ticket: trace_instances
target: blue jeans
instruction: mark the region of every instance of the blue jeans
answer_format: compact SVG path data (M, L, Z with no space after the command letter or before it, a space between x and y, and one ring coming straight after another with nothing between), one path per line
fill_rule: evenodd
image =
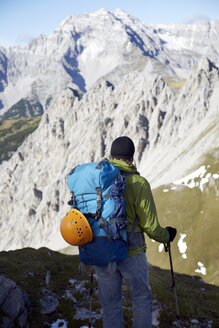
M145 253L140 253L140 254L130 257L123 261L115 264L115 267L111 269L107 266L95 266L97 276L99 297L100 299L103 311L103 328L123 328L122 299L122 278L128 283L131 292L133 315L133 328L152 328L152 299L151 292L148 281L148 265Z

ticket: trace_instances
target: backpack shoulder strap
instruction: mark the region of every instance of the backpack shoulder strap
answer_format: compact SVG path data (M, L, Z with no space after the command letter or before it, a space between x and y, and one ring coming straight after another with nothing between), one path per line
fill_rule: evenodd
M132 229L129 235L129 238L132 238L135 232L136 227L138 222L138 217L136 217L135 221L132 227Z

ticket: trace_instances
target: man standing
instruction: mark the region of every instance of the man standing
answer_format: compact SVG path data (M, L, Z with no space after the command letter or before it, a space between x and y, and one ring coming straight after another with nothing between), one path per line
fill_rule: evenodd
M126 177L126 185L124 194L126 201L126 213L129 224L127 229L128 233L128 259L117 263L113 267L105 266L95 266L97 277L99 295L103 310L103 328L123 328L122 301L122 278L128 283L131 292L133 315L133 328L152 328L152 298L148 280L148 265L146 257L146 246L144 236L144 232L152 239L158 242L165 243L173 241L176 235L176 229L171 227L162 228L159 223L155 205L150 186L147 180L143 177L139 175L136 168L133 164L133 159L135 148L133 141L129 137L123 136L114 140L111 147L111 158L110 163L114 164Z

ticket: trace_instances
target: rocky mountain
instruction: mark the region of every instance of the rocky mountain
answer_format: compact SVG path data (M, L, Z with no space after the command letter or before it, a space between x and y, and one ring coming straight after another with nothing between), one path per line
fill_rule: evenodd
M1 165L0 178L1 183L0 190L1 235L5 236L0 240L1 249L10 250L26 247L38 248L44 246L57 250L67 246L60 236L59 226L62 218L68 210L67 202L70 196L66 183L66 176L73 167L86 161L97 161L105 156L109 156L111 141L120 135L129 135L134 141L136 145L136 163L141 174L149 180L153 188L168 184L168 188L174 182L196 170L203 164L203 158L212 152L216 156L215 160L218 164L218 107L217 98L219 83L219 68L206 58L202 59L198 68L192 72L190 78L180 90L175 92L170 88L163 78L156 75L148 75L146 70L140 73L129 73L122 78L119 84L113 85L111 81L104 79L99 80L82 96L79 90L68 88L62 91L54 102L43 115L39 127L24 142L12 158ZM182 234L194 236L195 232L190 225L182 225L182 217L171 223L178 228L178 238L175 245L177 257L181 258L179 243ZM211 171L211 184L215 185L215 192L211 199L212 203L217 209L218 187L218 165L214 164ZM209 220L207 225L199 215L200 225L205 224L205 231L208 236L215 229L216 215ZM191 256L191 261L189 267L193 268L201 259ZM172 192L182 197L180 182ZM216 249L213 241L207 245L209 253ZM161 224L165 225L168 216L160 217ZM173 205L171 200L166 212L171 212ZM212 267L217 271L217 265L208 258ZM208 279L208 270L204 278ZM201 189L197 183L196 190ZM200 182L197 176L195 182ZM171 221L175 216L173 211Z
M213 62L218 63L218 52L215 48L218 43L217 31L218 29L218 20L213 20L209 22L207 21L201 21L194 24L172 24L166 25L160 24L155 27L157 33L161 40L164 45L164 48L170 52L172 57L172 61L177 58L176 66L179 70L179 74L181 76L180 71L184 68L188 69L193 67L193 65L199 61L202 56L206 56L210 58ZM181 59L178 58L180 54ZM189 76L186 73L185 76Z
M0 173L0 216L1 250L7 251L27 247L39 248L45 246L55 250L69 251L59 232L60 221L68 209L67 202L70 196L66 183L66 176L75 165L90 161L96 161L109 156L111 141L121 135L129 135L136 144L135 162L140 173L148 179L153 189L161 225L177 226L178 234L173 246L177 272L201 275L207 282L218 284L218 264L215 260L218 256L217 236L219 163L218 96L219 83L218 40L219 21L199 23L193 25L149 26L120 10L111 13L103 9L97 12L69 17L48 36L41 36L24 48L0 48L0 104L4 118L43 114L38 128L26 138L11 159L2 163ZM147 240L149 261L164 268L169 266L161 251L163 246ZM10 135L13 128L5 121L1 125L14 145ZM17 130L19 138L24 135L24 130ZM16 128L20 128L21 121L14 121ZM32 130L25 119L26 130ZM72 246L70 253L78 251Z
M93 13L88 13L78 16L68 16L49 36L41 35L24 48L18 47L11 47L7 49L0 47L0 115L3 118L38 115L48 108L50 104L61 90L68 86L75 85L84 92L90 88L99 78L108 74L108 79L114 84L119 83L121 77L129 72L138 72L146 69L148 74L154 73L164 76L173 76L187 79L193 66L197 64L203 55L219 65L218 54L218 44L219 22L215 21L198 23L191 25L162 25L154 26L145 24L119 9L113 12L102 9Z

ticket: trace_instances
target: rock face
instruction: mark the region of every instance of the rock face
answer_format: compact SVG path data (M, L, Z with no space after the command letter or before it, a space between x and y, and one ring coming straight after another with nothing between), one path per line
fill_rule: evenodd
M21 328L29 328L28 318L30 314L31 310L30 303L28 295L24 292L11 280L1 275L0 278L0 310L2 314L1 323L1 328L6 328L15 326Z
M121 135L129 135L136 144L136 153L135 160L141 174L147 178L153 187L172 182L189 173L198 163L203 154L218 147L218 104L217 99L219 84L219 72L217 67L211 62L206 57L184 86L178 93L174 93L163 79L157 76L147 76L144 72L126 75L116 86L105 80L100 80L81 98L76 91L69 89L65 90L57 97L56 101L43 116L38 129L28 137L11 160L1 165L0 178L1 183L0 190L1 235L4 236L0 241L1 248L5 250L20 248L27 246L38 247L46 245L54 249L61 249L66 245L61 238L59 228L60 222L68 209L66 204L69 199L70 195L66 185L66 176L75 165L90 161L97 161L109 155L110 145L115 138Z
M46 109L59 92L68 85L75 84L83 91L87 90L100 78L109 73L115 82L125 73L147 69L148 73L155 72L165 76L177 76L187 78L193 66L197 64L203 55L218 63L218 46L219 21L213 21L202 24L198 23L193 25L167 25L157 26L147 25L128 14L120 10L112 12L103 9L93 13L88 13L78 16L67 17L49 36L41 35L24 48L14 47L7 49L0 47L0 102L1 116L6 111L10 110L5 117L29 116L36 115ZM21 104L26 108L21 114Z

